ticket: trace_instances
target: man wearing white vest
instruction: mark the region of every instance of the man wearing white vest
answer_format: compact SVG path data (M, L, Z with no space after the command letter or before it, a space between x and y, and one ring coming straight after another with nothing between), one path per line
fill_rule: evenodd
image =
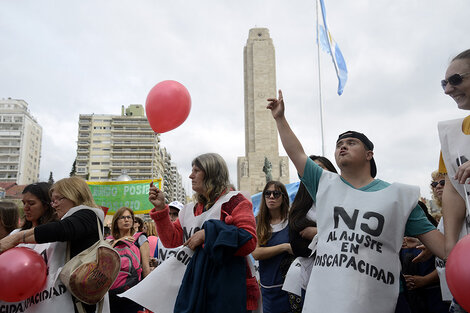
M301 144L291 129L284 115L284 104L281 90L278 98L270 98L268 106L276 122L282 143L289 157L294 164L302 181L316 203L317 213L318 240L315 259L310 280L307 288L303 312L350 312L365 313L386 312L391 313L395 311L399 290L400 263L398 255L404 235L418 237L435 255L444 256L444 237L431 225L418 205L419 188L396 183L392 184L374 178L377 170L373 155L373 143L363 134L351 131L341 134L336 142L335 159L341 171L340 175L325 171L308 158Z

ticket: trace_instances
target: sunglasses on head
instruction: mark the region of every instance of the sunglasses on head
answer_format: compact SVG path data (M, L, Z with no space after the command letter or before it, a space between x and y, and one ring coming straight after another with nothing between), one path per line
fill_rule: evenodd
M448 83L449 85L454 86L460 85L463 81L463 77L467 76L470 72L468 73L456 74L452 75L446 79L445 80L441 80L441 85L444 91Z
M272 196L276 199L278 198L283 194L279 191L276 190L272 191L265 191L264 193L264 197L266 198L270 198L272 194Z
M440 185L443 186L445 185L445 180L441 180L438 182L432 182L431 185L433 188L436 188L439 183Z

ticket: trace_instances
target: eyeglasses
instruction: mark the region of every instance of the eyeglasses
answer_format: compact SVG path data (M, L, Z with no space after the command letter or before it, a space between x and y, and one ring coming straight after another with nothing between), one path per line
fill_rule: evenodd
M463 81L463 77L464 77L470 74L470 72L467 73L457 74L452 75L446 79L445 80L441 80L441 85L444 91L448 83L452 86L456 86L461 84Z
M63 197L59 198L52 200L50 204L52 205L57 204L63 200L64 199L66 199L66 197Z
M279 191L275 190L273 191L265 191L264 193L264 197L266 198L270 198L272 196L276 199L280 197L283 194Z
M120 216L119 219L121 220L130 219L128 220L133 220L132 216L128 215L129 216Z
M434 188L436 188L439 183L442 187L443 186L445 185L445 180L439 180L441 181L437 182L436 181L431 183L430 185Z

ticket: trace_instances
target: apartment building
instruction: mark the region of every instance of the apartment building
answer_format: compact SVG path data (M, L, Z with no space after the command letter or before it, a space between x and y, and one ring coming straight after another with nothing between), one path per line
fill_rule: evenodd
M79 121L77 148L77 155L75 163L75 174L89 181L109 181L116 180L123 172L135 180L140 180L162 178L164 191L168 201L176 200L182 195L176 194L178 189L173 188L173 184L182 185L181 178L177 176L171 168L171 156L159 143L159 134L154 133L148 122L142 105L131 105L126 108L122 107L121 115L97 114L80 114Z
M28 110L28 105L24 100L7 98L9 99L0 99L0 181L9 182L14 182L19 185L25 185L39 181L42 135L42 128Z

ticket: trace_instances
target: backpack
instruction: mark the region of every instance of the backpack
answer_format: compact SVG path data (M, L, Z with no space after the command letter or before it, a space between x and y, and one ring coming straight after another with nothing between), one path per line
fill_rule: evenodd
M114 241L113 248L119 253L121 261L121 267L118 275L113 285L111 286L110 291L115 294L119 294L129 289L137 284L141 279L142 269L140 252L139 248L136 244L136 242L142 233L140 232L133 235L134 240L136 241L132 242L125 240L126 239Z

